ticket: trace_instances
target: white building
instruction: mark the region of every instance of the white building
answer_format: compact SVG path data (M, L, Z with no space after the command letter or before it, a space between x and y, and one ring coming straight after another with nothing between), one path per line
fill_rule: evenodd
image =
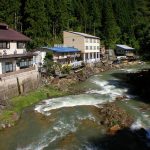
M8 25L4 24L0 24L0 74L9 73L7 72L12 72L25 68L29 68L33 63L33 53L29 52L26 51L26 43L30 41L31 39L20 33L12 29L8 28Z
M46 51L36 51L35 54L37 55L33 56L33 64L37 66L38 67L42 66L44 63L44 62L46 55Z
M81 51L81 56L84 62L88 63L95 62L96 62L100 61L100 38L95 36L83 33L77 32L68 31L64 31L63 34L64 45L76 48Z

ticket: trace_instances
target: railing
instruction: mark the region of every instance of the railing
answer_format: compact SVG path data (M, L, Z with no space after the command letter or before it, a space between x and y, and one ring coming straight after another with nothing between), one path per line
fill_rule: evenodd
M75 55L65 55L63 56L53 56L53 58L54 60L59 59L69 58L73 58L77 56Z
M76 68L82 66L83 61L76 61L72 63L71 64L72 68Z
M96 58L98 59L92 59L86 60L86 63L95 63L100 61L100 59Z

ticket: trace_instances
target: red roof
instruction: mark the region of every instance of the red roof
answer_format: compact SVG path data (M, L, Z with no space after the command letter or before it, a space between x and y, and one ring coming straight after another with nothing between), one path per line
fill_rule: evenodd
M0 41L30 41L31 39L21 33L9 28L8 27L6 24L0 24Z

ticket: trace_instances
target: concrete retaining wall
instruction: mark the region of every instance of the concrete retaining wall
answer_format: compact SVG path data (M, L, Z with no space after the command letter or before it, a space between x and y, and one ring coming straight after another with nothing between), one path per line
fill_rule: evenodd
M3 105L4 101L2 100L6 100L12 98L16 96L20 96L18 95L23 94L33 90L37 88L39 84L40 78L40 77L39 73L35 70L28 70L24 72L18 73L8 76L0 78L0 105Z

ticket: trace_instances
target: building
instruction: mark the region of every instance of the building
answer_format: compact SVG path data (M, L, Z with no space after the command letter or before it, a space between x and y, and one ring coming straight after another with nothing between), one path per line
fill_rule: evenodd
M33 52L37 55L33 56L33 64L37 66L38 67L39 67L43 66L46 54L46 51L39 51L41 50Z
M95 36L83 33L77 32L68 31L64 31L63 34L64 45L68 45L67 46L76 48L80 50L81 52L81 56L83 61L87 63L95 62L100 61L100 38Z
M132 54L133 56L133 50L135 49L126 45L117 44L116 47L116 55L119 56L124 56L131 55Z
M29 52L26 51L26 43L30 41L31 39L24 35L14 30L9 28L8 25L4 24L0 24L0 74L8 73L9 72L13 72L24 68L28 68L33 65L33 53Z
M53 56L53 61L56 62L60 63L60 64L64 65L68 64L73 66L71 67L76 67L81 65L82 62L80 56L80 51L77 49L72 47L68 47L61 45L57 45L59 46L49 47L43 47L42 50L44 50L52 52Z

